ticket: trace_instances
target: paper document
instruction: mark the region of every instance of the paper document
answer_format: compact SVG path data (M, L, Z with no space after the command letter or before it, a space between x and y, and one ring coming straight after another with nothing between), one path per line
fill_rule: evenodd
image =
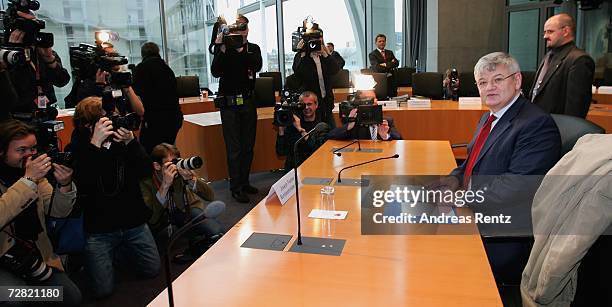
M348 211L333 211L327 210L313 209L310 213L308 217L310 218L327 219L341 220L346 218Z

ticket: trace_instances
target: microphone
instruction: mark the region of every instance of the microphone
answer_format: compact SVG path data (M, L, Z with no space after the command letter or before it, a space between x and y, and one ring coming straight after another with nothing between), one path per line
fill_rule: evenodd
M396 155L385 157L383 157L368 161L357 164L350 166L345 167L340 170L338 174L337 180L340 184L341 180L341 174L344 170L359 166L366 164L372 163L380 160L391 159L395 158L399 158L399 154L394 154Z
M358 138L350 143L340 148L338 148L332 152L334 154L340 157L341 156L341 152L338 152L341 150L356 143L358 144L358 151L361 151L360 141Z
M212 218L219 215L225 208L225 203L219 200L215 200L208 204L208 205L202 213L197 216L193 218L187 223L180 228L170 237L169 242L166 249L166 253L164 258L165 262L166 272L166 283L168 291L168 301L170 307L174 307L173 291L172 284L171 270L170 261L170 255L171 249L175 242L185 234L200 224L205 221L206 218Z
M301 225L300 211L299 192L298 188L299 184L298 182L297 165L297 154L298 144L311 134L314 133L320 133L328 128L328 124L320 122L316 126L295 142L293 150L294 161L293 170L294 168L295 191L297 212L298 228L297 244L302 246Z

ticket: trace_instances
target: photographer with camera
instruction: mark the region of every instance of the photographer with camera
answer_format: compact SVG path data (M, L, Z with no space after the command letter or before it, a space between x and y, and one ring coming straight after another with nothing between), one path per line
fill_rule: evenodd
M98 298L110 295L113 291L114 283L113 263L117 263L133 269L142 276L150 278L157 276L160 269L160 259L154 239L146 223L149 211L144 202L140 186L140 181L150 176L152 163L142 147L134 137L133 131L138 126L121 116L116 116L111 108L103 108L102 99L98 97L88 97L77 104L73 118L75 127L70 144L74 158L75 181L79 187L79 200L84 206L84 228L86 235L85 258L85 267L90 279L94 296Z
M214 219L225 210L224 203L215 202L205 206L204 201L214 201L214 190L201 178L197 178L193 169L202 167L202 160L199 156L186 159L180 159L180 152L176 146L162 142L153 148L151 155L153 162L153 175L140 181L140 185L145 203L153 211L148 223L158 242L158 248L166 245L159 242L168 240L175 229L183 226L190 220L204 213L206 218L203 222L194 228L190 234L190 240L197 242L202 242L207 245L221 237L223 233L222 225Z
M249 198L247 194L255 194L259 191L249 183L249 175L254 152L253 150L256 137L257 113L253 99L256 73L262 69L262 60L260 46L246 41L249 31L247 18L239 14L234 24L227 26L222 19L216 23L213 32L213 41L209 49L215 54L211 66L211 72L214 77L220 78L218 96L215 100L215 104L220 110L224 140L226 145L227 159L230 181L230 188L232 197L241 203L249 203Z
M8 46L15 48L27 55L25 65L16 65L8 69L18 98L18 104L10 111L25 112L30 112L40 108L45 108L54 104L57 100L53 86L64 87L70 80L70 75L62 66L61 59L53 49L53 34L40 32L45 26L44 21L36 19L32 12L38 9L40 5L37 1L25 0L10 0L4 22L5 27L4 39Z
M11 119L0 122L0 224L2 228L0 234L0 286L63 286L63 304L69 306L78 306L81 301L81 292L63 271L63 267L58 256L53 253L53 248L45 228L45 216L66 217L71 212L76 200L76 187L72 181L72 169L56 163L45 154L37 156L37 142L35 129L18 120ZM44 177L51 171L57 184L55 188Z
M278 133L276 141L276 153L281 156L286 156L285 165L285 171L291 170L294 166L298 166L304 161L326 141L326 135L329 130L328 126L319 134L309 136L298 146L297 157L294 157L294 143L321 122L317 116L318 100L316 93L309 91L305 91L299 97L299 103L303 103L304 107L301 114L292 114L293 122L287 126L283 126L279 125L278 129Z
M444 98L447 99L451 99L458 102L458 92L460 84L459 74L456 68L447 69L444 75L443 84L442 83Z
M381 140L385 141L396 140L401 140L402 137L398 130L394 127L394 123L392 117L384 117L381 124L363 125L357 125L354 119L357 118L358 113L358 109L354 108L350 112L348 117L352 119L340 127L338 127L329 132L328 137L329 139L342 140L352 139L375 140Z
M313 23L309 18L303 21L303 27L298 28L298 31L294 32L293 37L294 43L293 50L297 52L294 58L292 66L294 73L301 85L300 91L311 91L317 94L319 103L318 114L321 121L326 123L333 129L336 125L332 113L334 106L334 99L331 81L333 76L340 70L340 64L331 56L324 43L323 36L323 32L317 23Z

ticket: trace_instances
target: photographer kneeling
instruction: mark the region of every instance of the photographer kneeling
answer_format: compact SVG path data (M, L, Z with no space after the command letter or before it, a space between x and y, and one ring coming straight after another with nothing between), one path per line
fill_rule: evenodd
M354 119L358 116L358 109L356 108L351 110L348 117L353 119L341 126L336 128L329 132L328 137L329 139L342 140L351 139L374 140L381 140L385 141L396 140L401 140L402 136L394 126L392 117L384 117L380 124L365 125L357 124Z
M293 152L295 142L322 121L317 115L318 101L318 97L316 93L309 91L305 91L299 97L299 103L304 103L304 108L300 117L293 114L293 123L286 127L279 125L276 143L276 153L282 156L286 156L285 165L285 171L291 170L294 166L298 166L304 161L326 141L325 136L329 130L328 125L318 134L308 136L298 147L296 158Z
M59 257L53 253L53 248L46 232L45 221L45 214L56 217L66 217L71 211L76 199L76 188L72 181L72 169L55 163L45 153L35 158L37 142L34 129L22 122L10 119L0 123L0 224L2 228L0 235L0 286L63 286L63 305L76 306L81 303L81 292L64 271ZM51 169L58 186L55 190L45 177Z
M107 113L102 106L102 99L97 97L88 97L77 104L73 120L75 128L73 133L71 146L74 157L75 180L79 187L79 201L83 201L84 213L84 226L86 234L85 261L86 270L91 280L93 292L96 297L108 296L112 293L114 285L113 262L133 269L145 277L155 277L160 271L160 258L152 235L146 223L149 211L144 202L140 188L139 181L151 175L151 161L135 138L133 132L123 127L127 122L126 118Z
M215 202L205 206L203 200L210 201L214 200L214 190L201 178L197 178L192 168L199 168L203 161L198 157L192 157L184 160L180 159L180 152L176 146L165 143L161 143L153 148L151 155L153 162L153 176L141 180L140 185L146 205L151 209L153 213L148 223L158 241L167 240L174 231L172 227L182 227L190 220L204 213L206 218L203 222L194 228L190 235L192 241L203 242L207 245L219 239L223 233L222 226L214 218L224 211L225 205L220 202ZM166 244L159 244L160 248ZM203 239L208 239L205 243Z

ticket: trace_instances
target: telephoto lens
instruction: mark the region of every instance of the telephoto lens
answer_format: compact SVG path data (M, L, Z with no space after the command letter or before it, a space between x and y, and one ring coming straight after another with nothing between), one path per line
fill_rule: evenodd
M192 157L183 159L175 159L172 161L177 167L178 168L184 169L191 170L199 169L203 164L203 160L200 156L196 156Z

